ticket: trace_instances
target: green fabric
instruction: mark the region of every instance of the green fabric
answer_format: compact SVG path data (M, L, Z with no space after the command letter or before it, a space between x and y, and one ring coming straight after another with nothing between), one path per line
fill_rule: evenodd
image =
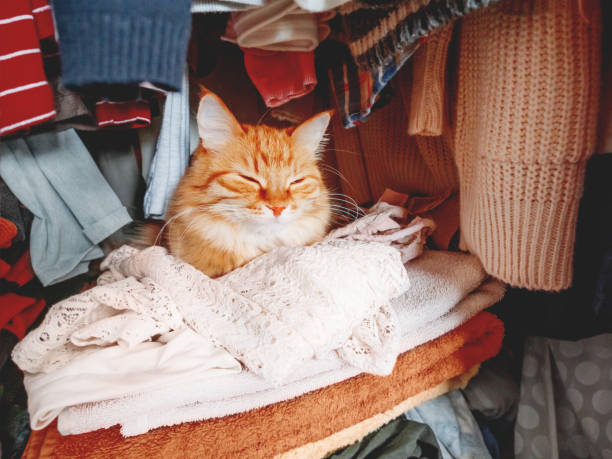
M441 459L437 441L431 429L425 424L407 420L402 415L368 435L359 442L336 452L329 456L329 459L407 459L411 458L426 459Z

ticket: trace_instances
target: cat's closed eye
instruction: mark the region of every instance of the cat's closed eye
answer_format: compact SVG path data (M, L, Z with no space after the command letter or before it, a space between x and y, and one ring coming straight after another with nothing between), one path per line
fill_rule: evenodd
M256 184L261 187L261 183L256 179L247 175L239 174L240 177L245 180Z
M294 185L297 184L302 183L305 179L303 176L302 178L296 179L291 182L290 185Z

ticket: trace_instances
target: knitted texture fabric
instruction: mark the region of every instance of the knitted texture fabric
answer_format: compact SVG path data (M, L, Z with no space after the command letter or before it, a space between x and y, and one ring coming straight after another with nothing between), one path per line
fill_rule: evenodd
M453 22L432 34L413 56L412 65L413 70L408 129L409 135L438 136L442 134L445 110L445 97L446 91L445 84L447 51L453 32Z
M162 0L150 0L145 2L108 0L92 2L85 2L78 0L53 0L52 5L59 35L59 43L62 61L62 76L65 87L102 83L113 83L128 84L146 81L174 90L179 90L184 69L191 21L189 0L166 1Z
M359 4L354 5L350 4L342 7L338 10L343 17L344 27L350 49L358 64L362 68L372 68L386 65L387 61L433 31L457 18L496 2L498 0L412 0L404 2L390 4L384 0L376 8L360 8ZM368 2L372 7L377 2Z
M595 149L600 78L601 28L599 11L586 23L579 14L577 2L570 0L521 2L508 0L465 18L461 28L459 56L455 151L460 181L462 246L479 256L489 273L512 285L531 289L560 290L569 287L572 281L572 263L578 206L582 194L586 161Z
M390 374L397 356L399 343L394 311L389 301L405 292L410 285L403 263L419 255L434 223L417 218L408 226L396 224L392 219L395 210L403 214L404 209L380 204L378 210L349 225L349 234L338 229L322 242L308 247L286 247L268 253L216 280L209 278L191 266L167 254L163 247L151 247L141 251L126 245L112 252L100 266L104 271L93 289L68 298L53 306L40 326L29 334L14 350L12 356L21 369L33 373L48 372L60 368L84 352L90 352L86 345L120 342L132 346L165 332L179 329L186 325L227 350L247 367L274 384L279 384L306 360L335 350L344 361L356 367L379 374ZM401 252L393 247L401 243Z

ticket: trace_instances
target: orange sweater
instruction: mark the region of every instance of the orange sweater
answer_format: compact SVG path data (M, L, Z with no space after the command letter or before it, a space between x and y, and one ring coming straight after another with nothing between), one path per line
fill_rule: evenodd
M576 220L583 187L586 161L595 150L600 78L601 41L601 14L596 3L588 24L579 13L579 3L575 0L507 0L467 16L461 24L456 115L455 152L460 181L462 246L480 257L488 272L512 285L531 289L562 290L571 285Z

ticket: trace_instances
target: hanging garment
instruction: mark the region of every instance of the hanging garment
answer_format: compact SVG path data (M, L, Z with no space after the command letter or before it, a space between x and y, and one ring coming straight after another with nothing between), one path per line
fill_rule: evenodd
M533 335L566 340L575 340L605 333L612 333L612 189L609 185L609 178L612 173L612 155L595 155L588 161L585 177L584 194L581 200L577 223L573 265L574 276L572 286L567 290L556 293L527 291L523 289L509 289L507 295L496 309L510 328L528 336ZM528 322L523 321L526 314L531 318Z
M383 459L389 459L393 457L399 457L425 459L441 459L438 443L435 436L430 427L425 424L400 417L390 422L364 438L360 442L336 452L327 457L331 459L364 459L374 457Z
M408 120L408 135L442 136L445 123L449 123L446 102L448 88L446 86L446 63L448 48L453 34L454 22L437 30L428 36L425 42L416 52L412 60L412 77L409 91L399 91L404 99L405 106L409 107ZM400 85L401 89L407 85Z
M470 410L460 390L455 390L417 406L403 415L406 419L428 425L432 430L440 446L441 458L446 459L476 458L483 459L491 457L485 444L479 427Z
M582 194L586 162L595 150L600 80L601 42L601 18L598 8L588 25L582 18L574 0L557 1L533 0L517 6L511 1L504 1L466 17L462 24L459 42L458 93L456 112L455 155L460 181L462 247L479 256L488 272L511 285L525 288L557 291L568 288L572 282L572 264L579 200ZM538 49L537 58L531 59L534 47Z
M521 384L520 400L515 428L514 453L517 458L547 457L552 459L567 458L608 457L612 455L612 392L610 388L612 372L612 335L605 334L573 342L533 337L528 339L525 345Z
M163 0L106 2L83 2L79 0L53 0L52 4L58 32L62 64L63 83L68 87L78 87L95 84L136 84L147 82L172 90L179 90L184 69L190 26L190 0L167 1Z
M90 261L104 256L97 244L132 220L128 213L100 173L95 163L74 130L58 131L5 141L0 146L0 175L15 195L35 216L30 237L30 251L33 269L44 286L87 272Z
M337 105L345 127L350 128L363 122L368 118L384 87L416 50L421 40L429 34L452 21L471 12L489 5L498 0L447 0L439 1L417 0L397 4L384 1L379 4L368 2L366 7L362 7L364 2L351 2L339 8L339 20L334 23L336 31L334 37L345 45L347 50L335 49L330 52L330 78Z
M56 114L52 92L44 72L40 40L54 35L53 22L49 5L45 0L13 0L3 1L0 7L0 72L3 76L0 80L0 137L7 135L54 118Z
M360 2L346 4L339 9L339 14L343 16L344 31L349 48L356 61L361 68L370 68L384 66L389 60L393 60L393 53L404 53L403 49L411 47L415 42L455 19L494 3L499 0L445 0L441 1L417 0L398 3L390 3L383 0L379 6L376 1L368 3L368 8L361 8ZM375 12L371 11L373 3Z
M408 125L407 108L402 97L394 97L387 106L378 108L367 122L353 129L344 129L340 117L331 117L333 150L338 170L342 192L361 205L369 205L377 200L389 188L415 197L428 198L433 202L441 200L450 193L458 195L458 182L453 150L452 132L446 127L442 136L409 136L406 129ZM410 67L404 67L388 87L401 94L405 90L410 90ZM458 221L458 209L441 218L436 223L441 232L452 235L456 230L449 227L448 223ZM442 241L436 240L436 247L440 248L445 246ZM434 240L440 234L437 230L434 234Z
M244 62L247 73L262 97L267 107L275 107L283 105L291 100L299 98L313 91L317 83L315 68L315 57L313 51L303 52L297 52L268 51L252 48L242 48L244 55Z
M330 15L319 16L303 10L292 0L267 0L263 6L252 10L232 14L227 26L225 34L222 39L236 44L242 48L256 48L269 51L312 51L329 35L330 30L325 21Z
M189 163L189 159L192 151L197 145L190 141L190 115L188 74L184 73L180 91L167 94L164 106L161 125L155 148L155 152L148 171L147 188L144 197L144 214L146 218L164 219L168 205L176 187L184 173Z
M331 88L344 127L348 128L356 126L364 122L370 115L376 104L381 105L382 92L385 87L403 65L412 55L418 47L419 43L417 42L395 54L382 65L365 70L358 67L347 46L340 42L333 40L323 46L321 52L328 68Z

